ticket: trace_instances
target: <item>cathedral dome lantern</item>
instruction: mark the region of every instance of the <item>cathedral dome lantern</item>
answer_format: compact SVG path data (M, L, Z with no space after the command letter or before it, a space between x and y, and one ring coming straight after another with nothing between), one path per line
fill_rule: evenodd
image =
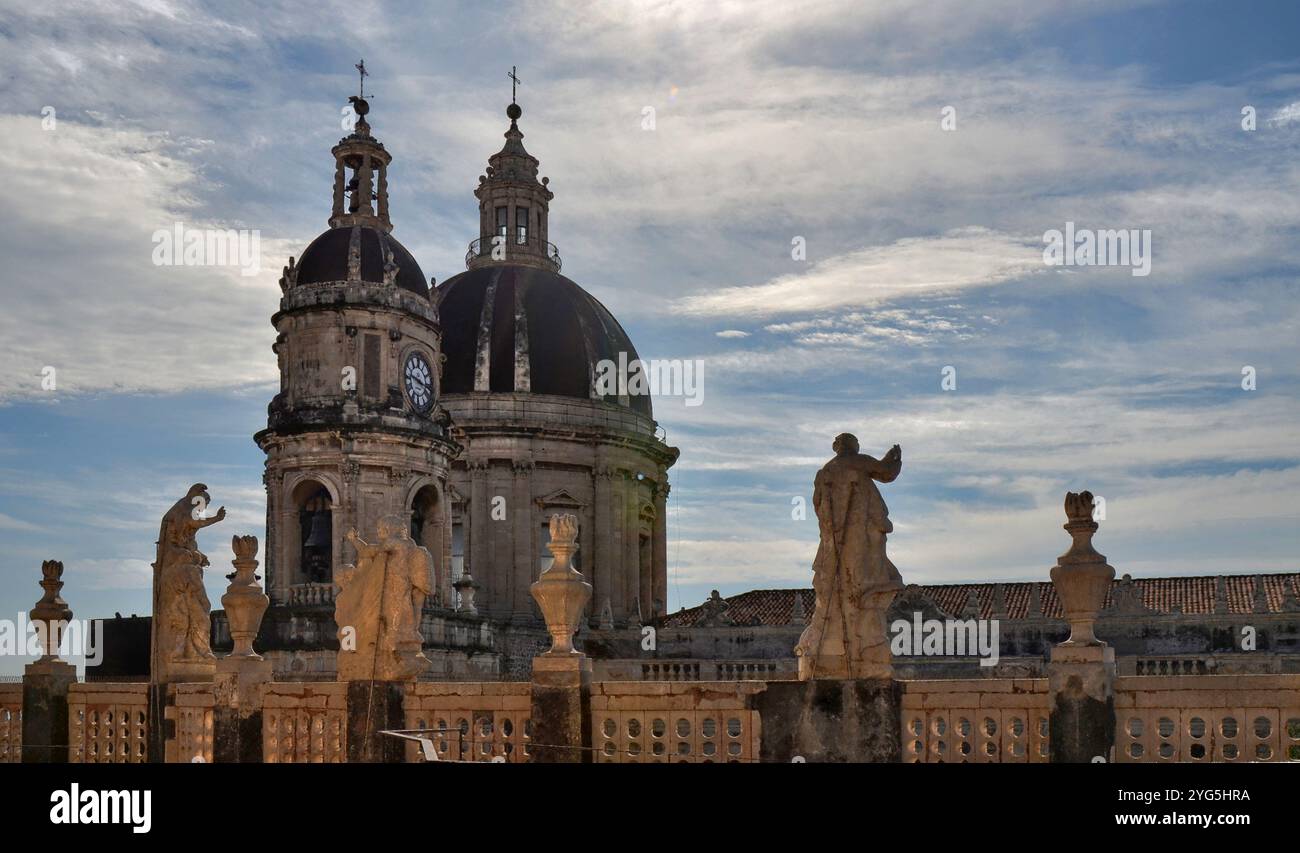
M502 150L490 157L486 173L480 176L475 195L479 202L480 220L479 237L470 244L465 263L471 270L485 266L507 264L537 267L555 272L560 271L561 263L558 249L549 242L548 215L553 192L549 188L549 178L538 179L539 161L524 149L523 134L517 125L523 109L513 101L506 110L510 123Z
M352 133L341 140L332 150L336 163L332 211L329 224L333 227L349 225L364 225L381 228L386 232L392 230L388 206L387 171L391 156L380 142L372 136L367 116L369 112L369 103L363 96L351 96L349 100L357 119Z
M335 160L331 214L328 221L330 227L310 244L296 263L291 259L280 285L287 293L291 288L351 282L361 282L399 288L428 300L430 288L419 265L407 249L391 235L393 227L389 211L388 171L392 156L373 135L367 117L371 109L365 97L353 96L349 99L357 118L352 133L341 139L331 152Z

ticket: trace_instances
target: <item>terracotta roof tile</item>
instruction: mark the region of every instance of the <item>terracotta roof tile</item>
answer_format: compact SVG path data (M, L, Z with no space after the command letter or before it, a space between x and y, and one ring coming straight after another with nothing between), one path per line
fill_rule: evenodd
M1167 614L1179 609L1185 615L1211 615L1215 613L1219 587L1223 583L1227 614L1253 613L1257 583L1262 579L1269 613L1280 613L1288 589L1300 600L1300 573L1151 578L1134 578L1131 583L1141 592L1143 605L1156 614ZM1035 586L1039 596L1043 615L1049 618L1063 619L1062 606L1051 582L1010 582L1006 583L920 585L921 592L946 613L961 616L965 611L970 592L974 588L979 604L980 618L994 618L996 587L1002 587L1006 618L1015 620L1028 618ZM802 595L805 616L810 616L814 606L812 589L762 589L741 593L724 599L729 604L724 616L737 626L775 626L790 624L796 592ZM681 610L668 616L664 624L674 627L689 627L698 623L708 612L703 606ZM1103 610L1112 606L1116 590L1121 587L1123 579L1115 579L1107 596Z

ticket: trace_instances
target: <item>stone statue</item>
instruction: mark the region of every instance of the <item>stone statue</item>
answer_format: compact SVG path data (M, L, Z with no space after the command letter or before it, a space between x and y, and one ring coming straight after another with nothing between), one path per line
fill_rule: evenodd
M378 543L371 544L360 539L354 529L349 531L346 538L357 550L357 564L343 566L334 578L340 589L335 602L335 619L339 629L338 675L341 681L377 680L382 681L403 681L413 679L428 668L430 662L422 653L423 638L420 632L420 621L426 597L434 592L433 560L429 552L411 539L407 525L399 516L384 516L377 524Z
M223 520L226 514L224 506L211 518L199 517L210 504L211 499L204 484L191 485L186 495L175 503L162 518L154 565L154 601L151 643L151 679L159 683L189 680L209 680L215 668L215 658L210 647L210 603L204 587L202 569L209 565L208 558L197 548L196 531Z
M886 506L874 481L892 482L901 470L901 448L895 444L880 461L861 452L855 436L845 433L833 440L834 457L815 475L813 503L819 526L820 542L814 563L815 610L796 647L801 681L813 678L888 678L893 674L886 626L887 610L897 591L903 588L901 576L886 554L886 537L893 529Z

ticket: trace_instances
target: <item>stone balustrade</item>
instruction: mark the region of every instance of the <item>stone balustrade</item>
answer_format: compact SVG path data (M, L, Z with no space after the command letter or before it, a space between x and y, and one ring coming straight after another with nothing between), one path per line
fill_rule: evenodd
M347 682L316 682L282 683L273 682L267 685L263 708L263 761L267 763L344 763L347 759Z
M307 582L289 586L289 604L300 606L330 605L334 603L336 587L333 583Z
M91 683L72 684L68 692L68 761L74 763L145 763L148 759L148 707L149 685L144 683Z
M1156 659L1140 658L1135 661L1135 674L1139 676L1209 674L1207 663L1203 658L1162 658Z
M711 660L649 660L629 658L592 661L596 679L611 681L623 680L634 681L718 681L741 680L776 681L797 679L797 669L793 659Z
M525 763L532 753L531 686L529 682L472 682L442 683L420 682L408 685L404 703L407 729L423 731L433 740L440 760L481 762L498 760L508 763ZM408 742L407 761L421 761L416 743Z
M1300 674L1263 675L1121 676L1115 680L1115 747L1103 759L1121 762L1300 762ZM780 681L602 681L592 681L588 703L592 730L585 749L597 763L717 763L791 760L764 750L763 694ZM900 742L903 762L1039 763L1051 760L1049 681L1045 678L1005 679L901 680ZM442 761L526 763L551 746L533 740L532 682L410 682L399 686L406 729L430 736ZM260 760L269 763L338 763L348 761L349 718L362 709L343 682L268 682L251 710L262 712ZM140 763L150 760L149 684L95 682L70 685L67 760L79 763ZM162 714L169 730L160 755L167 762L211 762L220 752L214 715L223 701L219 683L180 683L165 686ZM21 760L22 684L0 684L0 763ZM423 761L414 742L406 744L405 760ZM375 731L387 727L374 719Z
M0 683L0 763L17 763L21 761L22 727L22 695L23 687L21 683Z
M759 760L761 735L761 714L753 708L753 697L767 688L762 682L694 682L689 684L662 682L599 682L592 684L591 697L592 740L597 763L747 763Z
M214 686L210 683L182 683L169 686L171 702L165 712L165 719L175 720L176 737L168 741L165 748L165 761L170 762L212 763L214 759Z
M903 682L902 715L902 759L909 763L1045 763L1050 757L1049 728L1050 707L1047 679L978 679L974 680L916 680Z
M1300 674L1276 675L1142 676L1117 678L1115 701L1116 724L1115 760L1122 763L1218 763L1300 761Z

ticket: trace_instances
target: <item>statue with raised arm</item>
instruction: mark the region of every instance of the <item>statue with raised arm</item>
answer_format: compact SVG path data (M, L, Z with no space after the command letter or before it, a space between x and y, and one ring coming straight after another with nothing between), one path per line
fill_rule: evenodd
M430 662L422 653L423 638L419 628L425 599L434 591L433 561L429 552L411 539L407 525L398 516L385 516L377 522L377 542L372 544L361 539L353 528L345 537L357 551L356 563L343 566L334 578L340 589L335 601L335 617L340 645L337 668L340 681L403 681L413 679L428 668Z
M175 503L162 517L154 564L153 618L151 628L151 680L160 683L189 680L209 680L215 669L215 658L210 647L210 603L204 587L202 569L209 565L208 558L197 548L196 531L225 519L226 512L223 506L210 519L206 515L211 499L204 484L198 483L191 486L186 495Z
M881 460L859 452L857 437L847 433L837 436L832 445L836 456L820 469L814 480L813 504L819 527L820 542L813 565L814 575L815 610L796 647L801 681L813 678L888 678L893 674L886 624L886 611L897 591L903 588L901 576L886 554L886 535L894 530L876 482L891 483L901 471L901 448L895 444Z

